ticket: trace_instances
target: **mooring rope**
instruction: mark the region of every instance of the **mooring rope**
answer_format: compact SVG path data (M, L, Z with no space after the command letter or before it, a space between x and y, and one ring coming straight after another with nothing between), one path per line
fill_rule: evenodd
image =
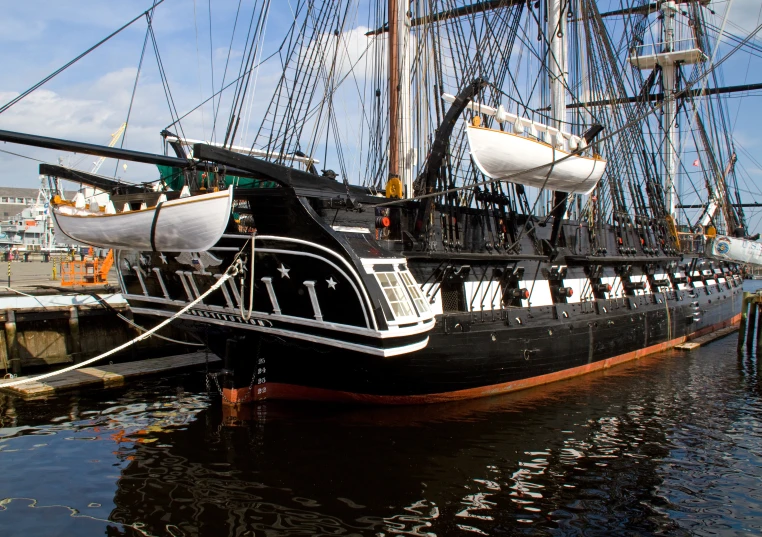
M107 352L85 361L63 369L45 374L8 383L0 383L0 388L8 388L31 382L35 382L75 370L93 363L116 353L150 336L186 312L222 286L229 279L236 276L239 272L238 263L234 262L225 272L220 279L205 292L184 307L172 316L154 327L135 338Z

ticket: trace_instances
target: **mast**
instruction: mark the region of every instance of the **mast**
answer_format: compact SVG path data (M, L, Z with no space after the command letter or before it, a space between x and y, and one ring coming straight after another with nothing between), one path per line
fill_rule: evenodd
M662 67L662 81L664 96L664 108L663 119L664 141L663 154L665 169L664 185L665 184L666 207L670 216L675 220L675 176L677 165L677 156L674 143L676 143L678 135L675 117L675 62L663 62ZM662 53L669 53L674 51L674 20L677 9L673 1L663 2L661 7L662 15L663 38Z
M630 57L630 63L640 69L654 69L657 65L661 67L662 75L662 85L664 97L663 106L662 128L664 132L662 155L664 166L664 175L665 209L671 220L675 223L676 209L675 179L678 153L675 146L679 142L676 121L676 64L694 64L707 59L703 52L697 47L684 48L680 45L687 43L693 44L692 40L679 41L675 40L675 16L678 12L676 1L669 0L661 3L662 22L661 43L647 44L636 47ZM679 3L686 3L692 0L684 0Z
M567 23L566 10L568 6L568 2L560 0L548 0L548 28L549 50L548 64L550 80L551 104L551 116L555 122L553 126L561 130L569 130L563 128L566 118L566 88L568 76L568 70L566 32Z
M566 92L568 72L566 30L567 24L566 10L569 2L565 0L548 0L547 34L548 40L548 54L547 58L551 99L551 116L555 127L560 131L569 131L563 127L566 122ZM554 221L551 236L551 245L555 246L558 238L561 222L566 212L568 199L568 193L557 191L553 194L552 211ZM552 145L556 146L561 138L549 140Z
M411 140L412 134L410 125L411 117L410 86L410 60L407 48L410 36L410 16L408 8L409 0L388 0L389 20L388 44L389 52L389 178L398 178L402 181L404 196L409 198L413 195L412 152Z

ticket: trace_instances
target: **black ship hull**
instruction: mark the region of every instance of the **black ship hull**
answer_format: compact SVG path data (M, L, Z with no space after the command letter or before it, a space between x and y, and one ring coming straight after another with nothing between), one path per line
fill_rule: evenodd
M225 392L228 402L244 402L265 399L300 399L381 404L414 404L439 402L495 395L585 374L670 348L688 339L739 322L742 292L740 287L731 287L703 297L685 295L681 305L665 308L661 294L634 301L623 299L609 301L611 313L600 313L594 308L571 319L554 319L553 311L537 311L524 327L510 326L509 311L480 314L437 316L437 325L425 349L393 358L371 357L318 345L305 345L265 336L242 335L239 330L220 327L209 340L210 347L223 357L225 353L225 342L236 336L240 337L235 360L235 380ZM693 314L699 309L700 319ZM203 330L199 325L190 330Z
M390 404L427 403L494 395L583 374L672 347L690 337L739 322L742 297L741 280L737 266L696 255L589 256L583 244L573 244L560 227L568 248L555 258L537 253L393 251L395 242L379 240L361 226L373 227L369 216L347 211L337 211L330 226L308 201L280 192L238 193L238 210L245 208L258 215L256 236L231 220L228 231L211 251L191 255L154 252L121 252L118 259L120 282L134 312L164 318L173 316L222 277L226 268L238 261L242 273L175 320L226 361L217 380L226 402L236 404L268 399L301 399ZM605 232L613 243L617 229L608 228ZM524 251L534 251L529 236ZM538 239L551 230L538 228Z

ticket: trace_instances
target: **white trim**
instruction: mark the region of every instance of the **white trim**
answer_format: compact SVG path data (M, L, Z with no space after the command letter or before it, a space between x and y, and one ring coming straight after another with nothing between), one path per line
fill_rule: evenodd
M369 312L374 312L373 305L360 277L352 265L345 259L337 253L327 247L307 241L285 237L268 235L255 235L251 237L242 235L232 234L223 234L222 238L230 238L240 240L247 240L250 238L253 240L277 240L310 246L333 255L343 263L361 286L362 291ZM262 249L258 248L257 251L263 251L280 252L290 254L299 254L308 255L304 252L300 252ZM374 315L370 315L374 328L379 329ZM357 293L357 289L351 279L347 278L353 286ZM319 256L312 254L310 256L315 258L322 259ZM367 312L364 312L367 325L368 321ZM332 264L326 258L327 263Z
M243 328L254 331L273 333L286 337L317 343L361 353L384 357L392 357L417 351L427 346L429 338L417 343L384 349L370 347L363 345L345 342L308 334L252 324L253 319L248 323L227 321L210 317L203 316L204 321L213 324ZM168 312L156 311L143 308L131 308L134 313L169 317L175 314ZM189 320L198 320L200 316L189 314L184 314L179 317Z
M188 299L188 301L192 301L195 299L185 279L185 275L184 271L180 270L177 270L176 273L180 278Z
M304 281L303 284L307 287L315 319L316 320L322 323L323 319L322 314L318 300L315 289L316 281Z
M131 268L136 272L134 273L136 273L143 292L145 296L149 296L149 294L145 285L142 274L142 269L139 264L136 265Z
M273 313L277 315L281 315L281 310L276 296L273 288L272 281L272 277L264 277L260 279L265 284L273 309Z
M382 339L405 337L422 333L431 330L436 322L434 318L419 322L414 325L401 328L396 326L389 330L378 330L329 322L319 322L307 318L273 314L256 310L252 312L252 317L260 318L269 322L278 321L317 328L329 329L334 331L374 337ZM133 300L161 304L166 304L175 306L188 304L188 302L167 300L159 297L124 294L125 301ZM211 312L223 313L231 315L240 315L237 309L229 309L219 306L204 304L205 308ZM160 314L162 310L150 310Z
M234 309L234 305L232 301L229 293L227 289L227 280L220 288L222 292L225 299L226 303L230 309ZM222 276L222 274L214 274L215 279L219 280Z
M163 279L161 275L161 269L157 267L153 267L152 270L156 275L165 298L170 299L167 289L163 281Z
M341 268L326 258L307 252L300 252L289 250L284 250L260 247L255 250L259 253L276 253L290 255L305 256L321 260L331 266L336 270L347 280L354 290L360 303L363 314L367 328L371 328L367 312L362 303L363 299L355 283ZM370 306L370 300L358 275L359 282L367 300L366 306ZM375 317L372 316L374 329L379 329L375 321ZM373 311L372 307L368 307L369 311Z

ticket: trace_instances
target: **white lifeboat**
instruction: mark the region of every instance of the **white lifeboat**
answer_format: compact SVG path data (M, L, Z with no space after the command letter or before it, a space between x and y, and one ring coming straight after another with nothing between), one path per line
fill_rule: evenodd
M762 245L758 242L750 240L726 236L718 236L709 241L707 245L707 255L712 257L739 263L762 265Z
M591 157L572 153L549 143L509 132L468 125L467 134L471 155L475 164L487 177L553 191L557 190L571 193L588 194L594 189L604 173L606 161L596 157Z
M472 158L479 170L490 178L553 191L557 190L571 193L588 194L593 190L604 173L606 161L597 156L589 156L582 153L587 147L586 139L508 112L502 105L497 108L471 101L465 107L480 114L494 117L498 123L510 123L512 132L481 127L476 117L475 124L467 126L467 136ZM448 102L454 102L456 98L449 94L443 94L442 99Z
M83 203L60 202L52 204L52 213L55 223L62 234L76 243L104 248L123 249L143 251L195 252L208 250L219 240L228 225L233 201L233 186L227 190L180 198L168 201L161 201L153 207L116 213L111 202L104 208L96 206L85 207Z

